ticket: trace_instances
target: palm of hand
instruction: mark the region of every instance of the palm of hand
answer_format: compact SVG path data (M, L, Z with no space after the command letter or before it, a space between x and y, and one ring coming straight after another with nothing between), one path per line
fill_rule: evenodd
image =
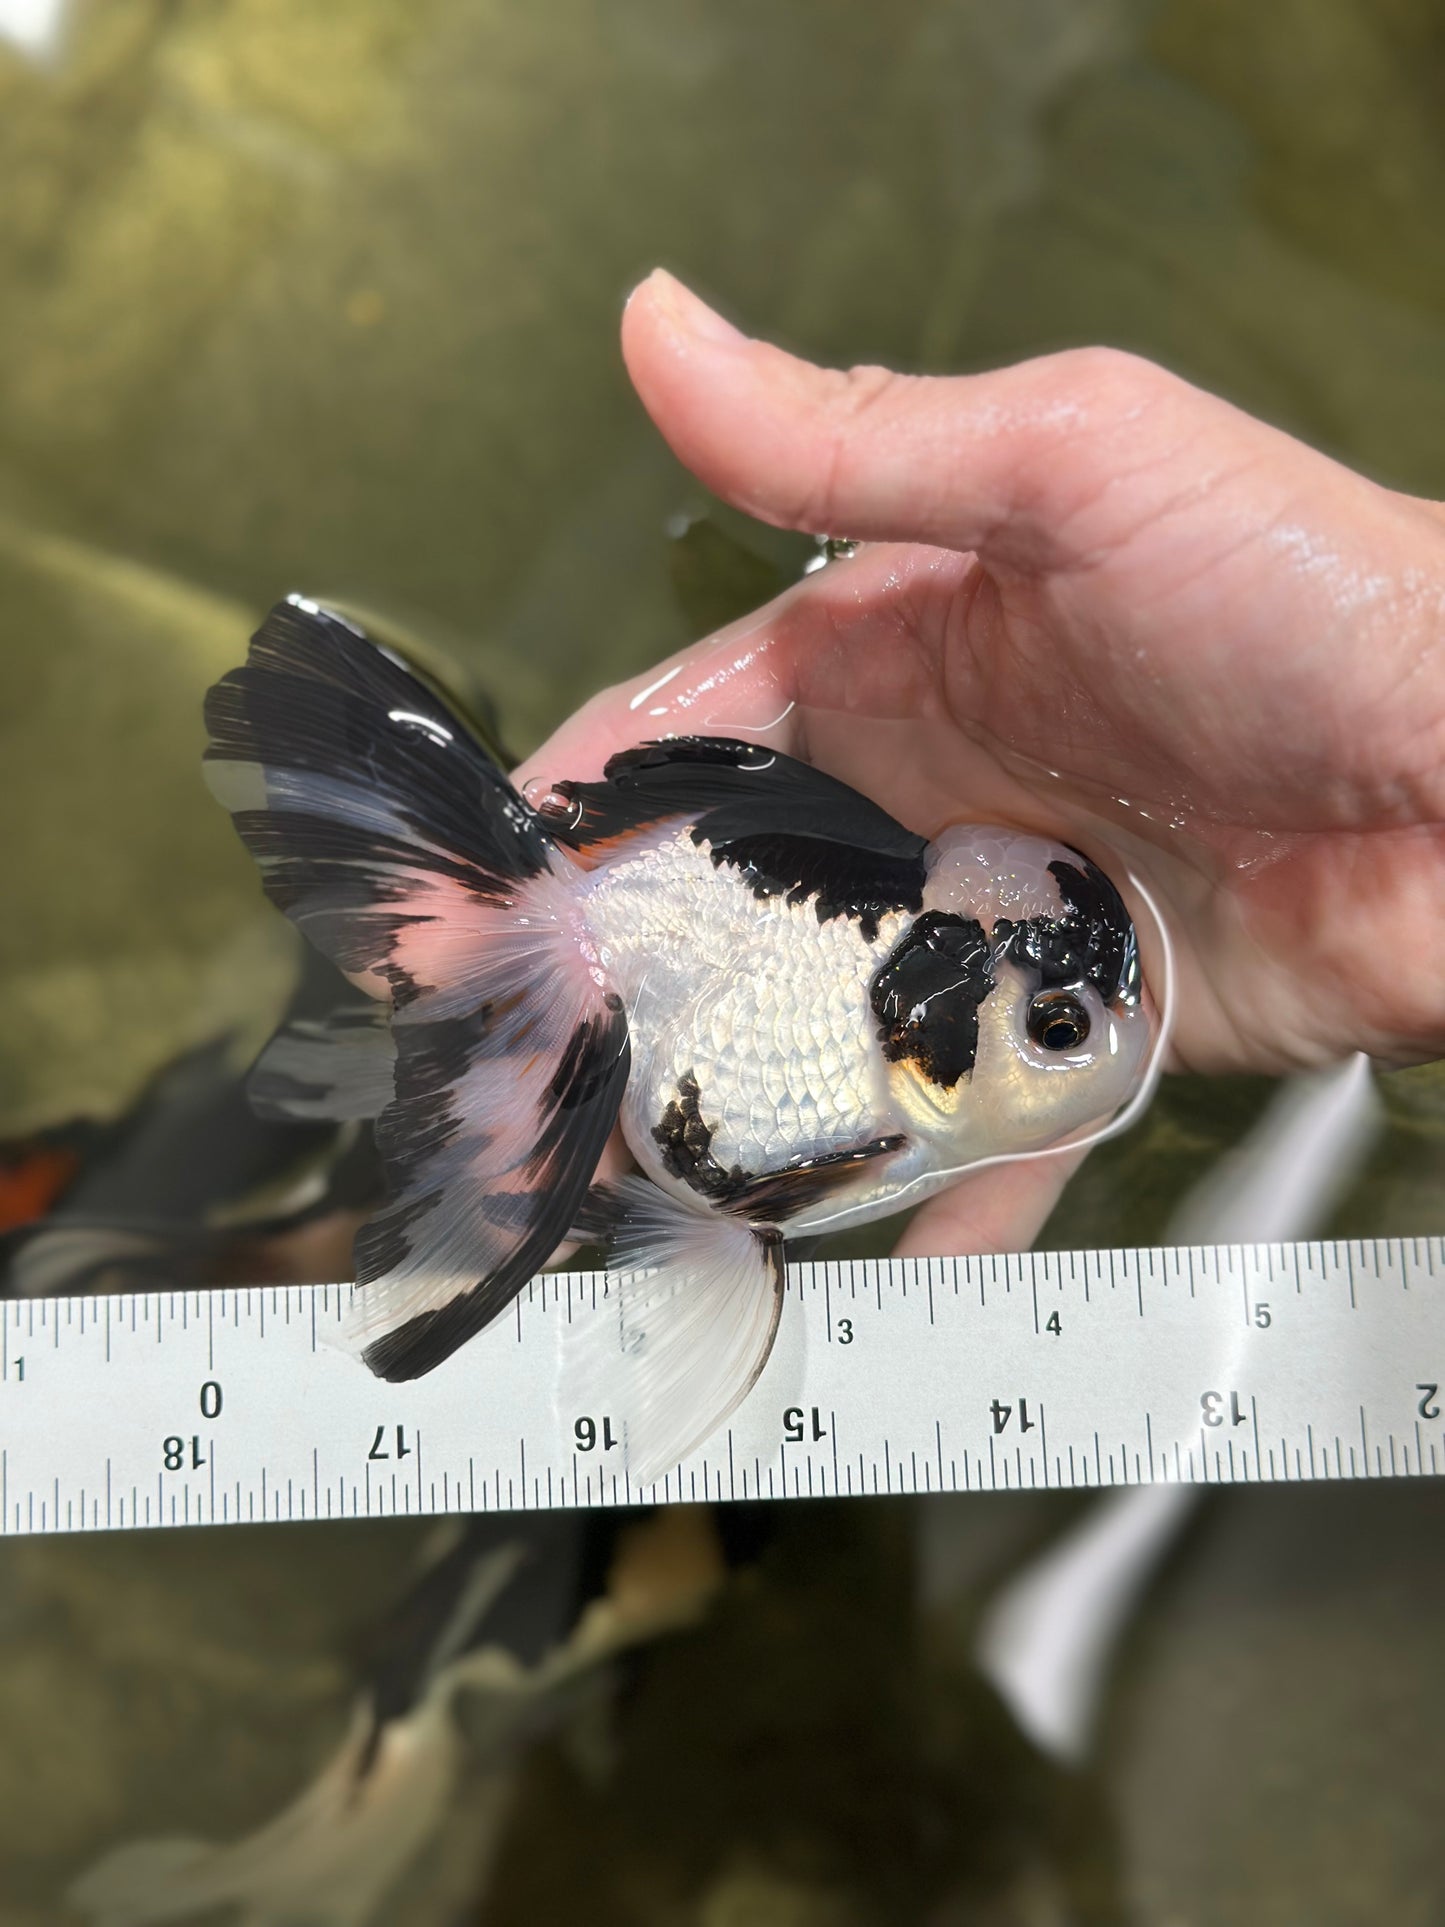
M1405 1062L1445 1048L1445 511L1386 491L1144 362L1092 349L965 380L904 379L876 369L830 374L738 335L666 277L654 276L632 300L623 343L636 388L676 452L715 492L766 521L865 538L862 551L644 677L596 696L519 772L523 781L595 775L611 752L653 734L744 733L817 762L926 835L950 822L998 820L1066 837L1147 883L1167 922L1177 966L1174 1058L1183 1067L1281 1072L1362 1051ZM1071 1167L1057 1158L989 1169L928 1202L911 1223L901 1251L1001 1249L1031 1237ZM1146 917L1140 921L1146 976L1159 962Z
M1013 821L1117 853L1161 898L1179 962L1176 1053L1187 1066L1283 1070L1363 1049L1389 1059L1431 1054L1445 1029L1439 967L1445 900L1445 525L1437 508L1391 494L1149 365L1105 351L1084 351L965 381L909 381L877 371L828 376L760 344L696 333L682 291L650 284L629 312L624 344L642 396L684 460L727 497L772 521L885 538L644 679L596 698L537 758L548 775L587 773L613 749L646 734L688 729L755 734L820 763L926 834L957 819Z

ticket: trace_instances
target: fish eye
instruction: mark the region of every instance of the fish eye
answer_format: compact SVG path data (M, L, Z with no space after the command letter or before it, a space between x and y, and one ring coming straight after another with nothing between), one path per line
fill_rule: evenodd
M1075 1049L1085 1042L1090 1032L1090 1020L1087 1010L1077 997L1066 991L1051 991L1032 998L1027 1013L1027 1031L1032 1042L1047 1052L1063 1052Z

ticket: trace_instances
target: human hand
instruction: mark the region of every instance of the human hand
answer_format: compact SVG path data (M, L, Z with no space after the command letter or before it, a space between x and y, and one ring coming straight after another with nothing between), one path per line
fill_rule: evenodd
M644 677L596 696L523 767L521 779L595 776L612 750L652 735L689 731L754 735L846 779L925 836L954 820L1003 821L1067 838L1141 876L1161 904L1175 947L1174 1063L1182 1068L1287 1071L1362 1051L1391 1062L1445 1051L1445 510L1383 489L1148 363L1108 350L1073 351L972 378L910 378L875 369L827 372L739 334L661 273L632 297L623 346L637 391L678 455L712 490L766 522L863 538L867 547ZM993 1244L1048 1203L1066 1160L998 1168L925 1207L909 1241ZM1146 978L1156 964L1148 916L1138 915Z

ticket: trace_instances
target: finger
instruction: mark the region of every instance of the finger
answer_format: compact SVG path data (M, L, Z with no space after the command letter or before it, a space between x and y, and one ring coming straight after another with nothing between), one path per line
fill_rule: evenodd
M740 333L661 269L634 291L623 320L623 352L638 395L681 460L714 491L758 518L786 527L976 551L997 565L1037 569L1074 560L1067 533L1072 519L1106 481L1140 464L1140 417L1163 413L1228 417L1236 425L1249 419L1142 360L1110 349L1075 350L972 377L910 377L876 367L825 370ZM1151 443L1178 446L1178 423L1163 422Z
M897 1256L935 1256L1024 1251L1030 1247L1085 1153L1079 1150L999 1164L964 1177L948 1189L928 1200L913 1216L894 1250Z

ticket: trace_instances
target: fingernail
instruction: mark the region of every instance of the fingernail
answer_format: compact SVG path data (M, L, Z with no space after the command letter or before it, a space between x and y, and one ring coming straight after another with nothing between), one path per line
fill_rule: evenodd
M689 334L718 345L735 345L747 339L741 332L665 269L656 268L633 294L648 288L652 302L664 309L675 323Z

